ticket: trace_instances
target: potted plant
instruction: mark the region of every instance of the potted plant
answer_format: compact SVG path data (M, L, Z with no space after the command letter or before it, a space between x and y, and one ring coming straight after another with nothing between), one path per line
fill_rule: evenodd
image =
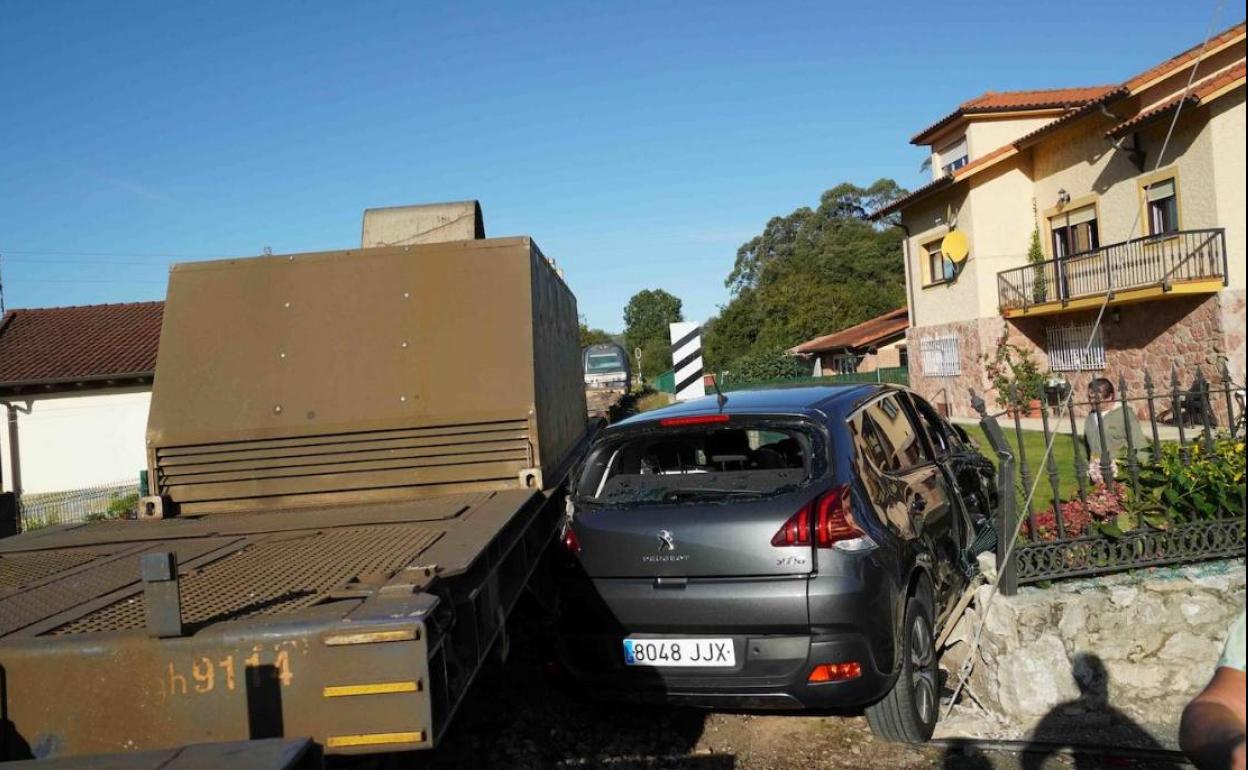
M999 339L993 354L980 357L985 362L985 369L995 390L998 405L1011 411L1020 410L1023 416L1039 416L1046 378L1031 351L1009 342L1007 333L1003 333ZM1012 394L1016 394L1017 401L1012 400Z

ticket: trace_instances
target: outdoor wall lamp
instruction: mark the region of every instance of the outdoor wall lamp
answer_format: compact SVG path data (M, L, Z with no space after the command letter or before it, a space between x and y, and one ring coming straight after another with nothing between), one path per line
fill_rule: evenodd
M1063 188L1058 190L1057 196L1057 200L1059 205L1064 205L1068 204L1071 200L1070 194Z

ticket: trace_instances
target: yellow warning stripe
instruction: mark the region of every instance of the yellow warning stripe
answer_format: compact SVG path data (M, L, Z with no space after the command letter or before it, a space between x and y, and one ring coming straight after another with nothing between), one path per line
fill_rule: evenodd
M420 730L410 732L380 733L337 736L327 736L326 743L327 748L343 748L412 743L424 743L424 733Z
M397 630L362 632L339 634L325 637L323 641L326 645L333 646L400 641L411 641L419 639L417 629L401 629Z
M420 681L407 681L387 682L367 684L329 686L323 687L323 697L329 698L338 697L398 693L419 692L421 688Z

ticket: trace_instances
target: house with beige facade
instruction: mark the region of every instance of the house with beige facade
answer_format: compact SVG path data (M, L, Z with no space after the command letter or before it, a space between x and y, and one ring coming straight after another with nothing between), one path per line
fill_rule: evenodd
M1245 366L1245 25L1241 23L1118 84L1019 92L990 92L966 102L914 136L911 143L929 148L933 181L873 214L902 228L911 319L907 335L912 386L953 415L972 415L970 392L991 392L983 362L1002 338L1032 353L1044 369L1064 375L1078 390L1093 376L1124 377L1131 388L1141 387L1145 372L1167 384L1174 369L1186 383L1200 367L1208 377L1226 363L1235 381L1243 384ZM957 239L970 247L960 262L943 251ZM1027 258L1034 237L1043 253Z

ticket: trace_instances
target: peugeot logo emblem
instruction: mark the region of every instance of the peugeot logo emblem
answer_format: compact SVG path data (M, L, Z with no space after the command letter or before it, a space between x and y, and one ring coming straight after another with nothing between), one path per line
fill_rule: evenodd
M674 537L672 532L668 530L660 530L657 534L659 542L659 551L673 551L676 549L674 541Z

